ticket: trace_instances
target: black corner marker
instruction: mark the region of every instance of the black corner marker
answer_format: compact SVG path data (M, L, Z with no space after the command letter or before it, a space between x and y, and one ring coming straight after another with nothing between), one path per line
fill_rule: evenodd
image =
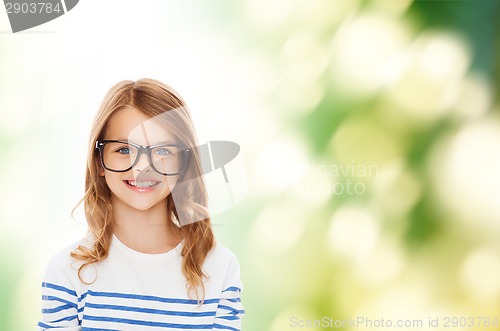
M50 21L63 15L75 7L79 0L34 0L4 0L5 7L10 23L12 30L14 33L26 30Z

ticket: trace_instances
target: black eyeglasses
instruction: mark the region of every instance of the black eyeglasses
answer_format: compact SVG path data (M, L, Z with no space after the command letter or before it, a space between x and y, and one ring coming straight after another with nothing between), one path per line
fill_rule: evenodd
M151 167L160 174L168 176L178 175L186 168L190 154L190 150L180 145L170 144L163 144L148 146L144 146L124 141L114 140L105 140L101 141L96 141L96 147L99 151L102 165L105 169L115 172L124 172L128 171L134 167L143 153L147 154Z

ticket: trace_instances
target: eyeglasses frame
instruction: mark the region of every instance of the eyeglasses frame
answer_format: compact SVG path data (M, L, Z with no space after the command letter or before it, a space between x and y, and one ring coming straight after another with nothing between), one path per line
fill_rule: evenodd
M118 140L101 140L103 141L96 140L95 148L100 151L99 152L101 164L104 169L114 172L126 172L132 169L136 165L139 160L141 155L144 153L148 156L148 160L151 167L158 173L165 176L176 176L182 173L185 169L191 155L191 150L182 145L176 144L161 144L146 146L129 142ZM124 170L117 170L111 169L105 166L104 161L103 151L104 147L107 143L121 143L130 145L138 149L138 154L135 160L130 167ZM157 170L153 163L151 154L151 150L160 147L177 147L181 150L188 153L183 153L182 167L177 173L171 174L164 173Z

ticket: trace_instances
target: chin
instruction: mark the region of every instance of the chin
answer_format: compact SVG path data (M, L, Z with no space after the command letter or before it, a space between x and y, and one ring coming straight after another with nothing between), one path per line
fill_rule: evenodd
M146 211L151 209L155 207L161 203L163 202L164 201L152 204L150 203L140 204L134 203L136 204L130 204L129 206L134 209L137 210L142 211Z

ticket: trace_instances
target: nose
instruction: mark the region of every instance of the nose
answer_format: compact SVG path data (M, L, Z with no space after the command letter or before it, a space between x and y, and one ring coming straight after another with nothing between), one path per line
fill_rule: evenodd
M151 168L149 160L147 155L145 154L147 153L142 153L144 154L140 155L138 160L134 167L134 170L141 172L145 171L146 172L152 171L151 170Z

